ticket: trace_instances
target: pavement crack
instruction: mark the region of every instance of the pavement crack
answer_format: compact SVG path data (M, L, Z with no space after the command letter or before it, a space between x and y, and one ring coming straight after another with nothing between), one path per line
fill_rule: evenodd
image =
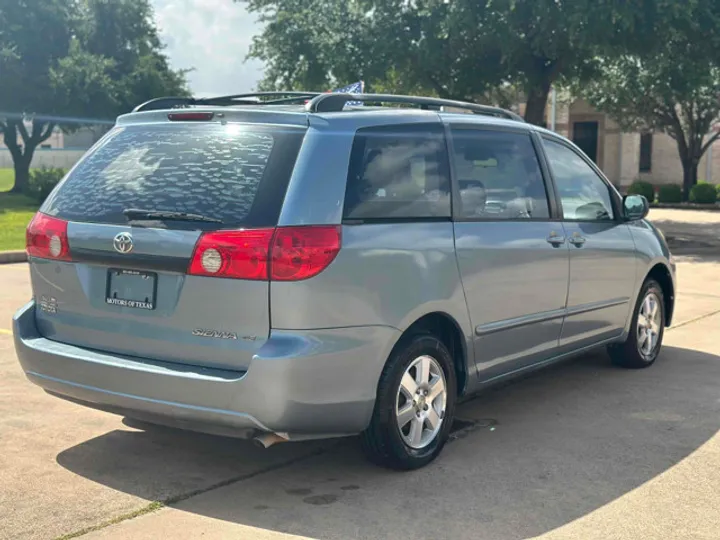
M58 537L54 540L68 540L76 538L122 522L154 512L166 506L164 503L159 501L154 501L149 504L135 511L120 515L96 525L92 526L70 533Z
M682 291L681 294L687 296L705 297L714 298L720 298L720 294L713 294L702 292L686 291Z
M715 315L720 314L720 309L715 311L711 312L681 323L672 326L665 331L671 331L707 318L711 317Z

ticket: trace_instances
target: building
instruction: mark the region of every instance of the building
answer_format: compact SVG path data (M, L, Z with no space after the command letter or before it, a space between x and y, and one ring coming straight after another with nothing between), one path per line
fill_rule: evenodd
M88 149L98 141L107 133L112 126L104 125L94 125L90 126L84 126L76 131L64 134L64 149Z
M637 180L644 180L656 185L665 184L682 184L683 171L675 140L663 133L632 133L622 132L618 125L605 114L596 110L585 101L578 99L566 104L557 104L555 131L570 139L590 157L616 186L624 188ZM716 141L703 157L699 165L698 174L699 180L714 183L720 183L720 141ZM549 119L551 106L547 112Z

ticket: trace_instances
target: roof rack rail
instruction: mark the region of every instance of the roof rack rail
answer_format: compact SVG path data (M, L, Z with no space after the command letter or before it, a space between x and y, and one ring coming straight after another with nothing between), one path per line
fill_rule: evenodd
M253 105L302 103L319 95L319 92L306 92L280 91L278 92L259 92L204 98L182 97L169 96L152 99L135 107L132 112L140 112L165 109L181 108L200 105L229 106L236 105Z
M423 109L450 107L467 110L477 114L481 114L499 117L517 121L524 122L523 118L514 112L501 108L460 101L427 97L384 94L356 94L322 93L312 98L306 107L308 112L337 112L342 111L347 102L352 101L405 104L410 105L416 105Z

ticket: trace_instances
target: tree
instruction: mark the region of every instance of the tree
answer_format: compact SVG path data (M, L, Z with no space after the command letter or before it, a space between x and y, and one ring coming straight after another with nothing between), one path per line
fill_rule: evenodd
M188 95L184 70L174 71L170 68L155 26L152 8L148 0L84 0L81 4L82 15L78 30L78 36L84 49L90 53L112 61L107 73L114 82L115 107L105 114L113 117L131 110L139 103L163 95Z
M13 157L16 180L14 192L26 186L29 166L35 148L50 136L55 126L53 122L33 122L29 131L24 121L24 110L34 111L55 99L55 90L51 82L51 70L56 58L65 57L68 53L70 38L69 30L72 11L69 6L60 2L40 1L31 8L24 2L5 2L0 9L0 50L5 51L0 58L0 72L2 79L0 86L0 126L5 144Z
M183 73L170 70L152 21L152 12L147 0L18 0L0 3L0 131L13 159L15 174L14 192L24 192L28 187L30 165L36 148L51 136L57 125L68 131L93 121L110 123L120 113L129 111L133 105L161 94L182 94L187 92Z
M333 83L364 78L370 85L404 87L455 99L475 99L509 85L522 91L526 98L526 121L542 124L550 87L558 81L589 80L597 73L597 58L617 55L625 51L651 50L662 37L662 30L677 18L686 17L684 7L697 0L680 3L676 0L632 0L621 2L590 0L559 1L555 0L415 0L235 0L245 2L249 10L259 14L266 27L255 39L249 56L263 60L267 67L263 88L286 87L320 89ZM391 86L386 80L388 72L394 78Z
M717 54L720 31L720 7L713 1L698 6L694 16L687 26L667 35L661 49L652 55L625 55L603 63L600 77L593 83L578 89L579 93L598 109L606 112L627 131L653 130L666 133L675 140L683 168L683 197L687 200L690 190L698 181L698 166L701 158L713 142L720 138L720 132L710 133L720 118L720 58Z

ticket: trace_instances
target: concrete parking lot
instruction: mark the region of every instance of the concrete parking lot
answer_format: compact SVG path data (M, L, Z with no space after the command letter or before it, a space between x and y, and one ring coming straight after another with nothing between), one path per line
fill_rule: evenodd
M650 218L662 227L678 260L679 288L674 326L665 334L665 346L657 364L648 370L628 371L612 367L604 353L595 353L549 369L483 395L459 407L458 415L466 422L437 461L425 469L409 473L391 472L366 465L353 439L304 444L285 444L262 451L243 441L157 428L146 430L123 423L123 418L83 408L48 396L25 380L15 357L10 330L10 315L30 297L26 265L0 265L0 539L54 538L85 533L87 538L177 539L214 538L273 539L297 537L348 539L363 538L584 539L719 539L720 531L720 213L653 209Z

